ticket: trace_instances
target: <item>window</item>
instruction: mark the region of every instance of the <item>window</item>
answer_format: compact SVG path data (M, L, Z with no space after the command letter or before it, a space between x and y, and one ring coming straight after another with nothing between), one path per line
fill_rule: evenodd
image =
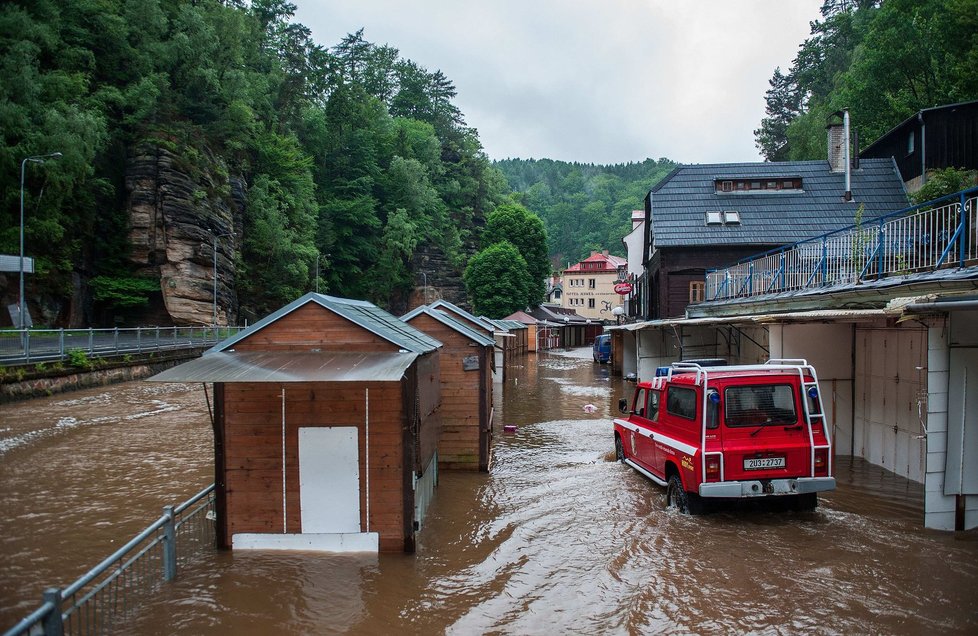
M646 393L646 389L641 389L637 392L632 411L640 417L644 417L646 412L645 405L647 396Z
M911 130L908 136L907 141L907 150L906 154L909 155L914 153L915 149L915 136L914 131Z
M554 291L554 298L556 299L560 299L562 295L561 291L559 289Z
M729 192L733 191L733 182L731 181L722 181L722 188L721 188L723 192Z
M723 225L723 216L721 211L706 211L706 225Z
M659 409L660 391L649 391L648 410L648 419L655 421L657 421Z
M681 387L670 386L667 392L667 412L682 418L691 420L695 420L696 416L696 395L695 390Z
M689 303L699 303L705 300L705 281L692 281L689 285Z
M595 308L595 299L593 298L589 298L588 301L588 308L592 308L591 309Z
M782 385L756 385L727 387L724 392L725 409L724 414L726 424L733 427L793 425L798 422L792 388L789 384Z
M588 288L591 289L595 289L596 285L596 279L590 278L592 279L588 279Z
M723 212L724 224L729 225L740 225L740 216L738 211L728 210Z

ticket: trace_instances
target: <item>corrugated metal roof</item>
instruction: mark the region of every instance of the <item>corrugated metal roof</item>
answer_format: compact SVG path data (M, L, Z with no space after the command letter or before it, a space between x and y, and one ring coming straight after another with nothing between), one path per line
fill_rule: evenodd
M651 194L652 208L652 232L657 247L728 245L783 245L852 225L859 206L863 206L863 221L905 208L908 202L903 183L891 159L863 159L851 175L852 202L843 201L844 173L831 171L827 161L769 162L722 164L707 164L683 166L657 185ZM760 178L802 177L802 190L783 192L744 192L716 193L715 179ZM738 225L706 226L706 211L738 211L741 219Z
M438 321L480 345L485 346L494 346L494 340L486 335L477 332L445 312L422 305L409 312L401 317L402 321L407 322L421 314L427 315Z
M309 302L313 302L336 313L341 316L403 349L416 353L427 353L441 347L441 343L367 301L339 298L311 292L270 314L247 329L213 347L210 352L223 351Z
M622 330L627 331L635 331L668 327L697 326L705 326L727 324L765 324L785 322L813 322L828 321L849 322L874 319L895 313L881 308L879 309L844 310L817 310L733 316L664 319L635 323L619 326L611 326L604 328L608 331Z
M415 353L366 353L255 351L242 352L214 352L162 372L148 379L154 382L219 382L230 383L241 382L254 383L398 381L403 377L404 373L419 356Z
M449 313L453 313L463 317L470 321L474 322L488 331L493 331L494 327L478 317L446 300L440 299L428 305L434 309L447 309Z
M515 320L502 319L497 321L505 327L510 330L520 330L527 329L527 325L521 321Z

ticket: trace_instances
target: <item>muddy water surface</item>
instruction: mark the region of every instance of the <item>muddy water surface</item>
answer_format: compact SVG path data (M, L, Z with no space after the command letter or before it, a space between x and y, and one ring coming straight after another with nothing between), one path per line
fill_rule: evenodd
M509 376L503 397L498 396L494 466L490 475L444 472L415 554L360 557L295 553L216 553L179 575L125 632L139 634L392 633L508 634L609 633L978 633L978 535L928 532L922 528L923 488L859 461L838 461L839 489L824 496L813 514L734 509L696 518L665 510L664 491L630 469L606 458L610 450L612 405L629 389L583 351L530 358ZM211 436L201 387L130 384L105 390L1 407L0 439L18 440L0 448L0 478L4 488L0 543L3 627L15 622L64 568L64 584L112 550L112 540L124 540L157 516L162 505L183 500L211 481ZM503 423L518 425L516 434L502 434ZM76 422L57 428L60 417L74 417ZM127 417L156 410L152 417ZM67 528L53 522L67 517Z

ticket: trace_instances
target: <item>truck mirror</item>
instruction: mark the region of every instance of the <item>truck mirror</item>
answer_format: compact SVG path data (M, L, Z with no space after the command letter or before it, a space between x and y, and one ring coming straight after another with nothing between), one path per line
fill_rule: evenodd
M620 413L627 413L628 409L628 402L626 398L621 398L618 405Z

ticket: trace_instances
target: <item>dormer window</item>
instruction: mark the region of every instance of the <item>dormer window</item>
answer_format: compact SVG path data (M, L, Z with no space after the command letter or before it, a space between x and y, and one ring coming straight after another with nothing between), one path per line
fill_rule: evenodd
M715 179L715 193L752 194L778 192L781 193L794 193L803 191L803 185L801 176L785 177L741 178L729 178Z

